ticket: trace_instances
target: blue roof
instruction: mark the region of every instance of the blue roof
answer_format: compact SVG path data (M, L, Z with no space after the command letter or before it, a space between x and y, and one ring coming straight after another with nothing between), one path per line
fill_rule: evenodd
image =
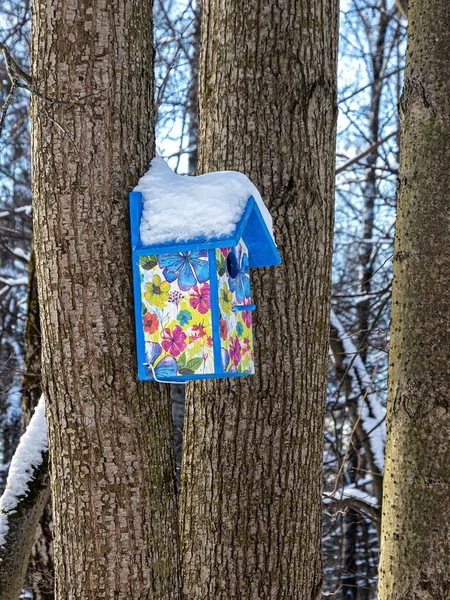
M258 206L252 195L249 197L245 210L233 233L229 236L223 236L211 239L199 237L181 242L171 242L153 245L145 245L141 243L139 230L143 207L143 195L139 192L130 192L130 202L131 230L133 252L139 255L193 251L216 248L237 246L242 237L249 250L250 267L272 266L280 264L281 258L272 236L265 223Z

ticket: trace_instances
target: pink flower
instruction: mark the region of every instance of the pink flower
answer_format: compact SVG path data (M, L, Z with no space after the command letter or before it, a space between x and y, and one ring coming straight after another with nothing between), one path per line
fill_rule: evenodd
M241 358L241 346L239 340L237 336L236 336L232 338L230 343L229 354L232 361L235 365L236 367L239 363Z
M192 328L195 333L194 335L198 336L196 337L199 338L205 336L206 336L206 332L203 326L204 325L194 325L193 328Z
M243 352L246 353L251 349L250 342L248 338L244 338L243 341Z
M193 308L198 310L202 314L207 313L210 308L210 287L208 283L203 283L201 286L197 285L193 287L193 293L191 293L190 304Z
M248 328L250 328L252 323L252 311L242 311L241 313L243 321Z
M169 328L165 328L163 331L162 340L163 340L161 344L164 350L170 354L175 357L185 350L186 346L185 339L186 339L186 335L180 326L176 325L171 332Z
M231 249L230 247L225 247L227 248L220 248L220 251L226 259Z

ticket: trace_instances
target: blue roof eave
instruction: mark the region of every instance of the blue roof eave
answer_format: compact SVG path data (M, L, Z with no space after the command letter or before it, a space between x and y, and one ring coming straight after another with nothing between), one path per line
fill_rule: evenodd
M281 259L273 238L266 225L256 202L251 195L248 201L245 210L232 235L209 239L200 237L180 242L170 242L161 244L145 245L141 242L139 230L143 207L143 198L141 192L130 192L130 201L131 232L133 252L137 256L153 254L194 251L236 246L241 238L243 237L249 249L250 267L270 266L280 264Z

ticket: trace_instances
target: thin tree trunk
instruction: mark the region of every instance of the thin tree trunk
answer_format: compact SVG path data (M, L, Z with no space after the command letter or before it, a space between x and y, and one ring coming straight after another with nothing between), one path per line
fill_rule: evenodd
M23 429L27 427L37 404L42 393L41 370L41 341L35 255L32 248L29 264L29 289L27 301L27 321L24 346L24 375L21 396L22 417ZM50 487L46 478L45 483L48 488L48 499L33 537L35 541L29 553L29 561L26 578L26 586L33 600L54 600L54 575Z
M244 171L259 188L274 217L276 238L284 262L280 267L256 270L252 275L253 296L257 305L255 328L257 374L252 378L197 383L188 389L181 508L182 550L186 599L315 599L321 597L322 581L321 554L321 497L324 401L326 389L332 230L336 102L337 0L294 2L249 0L243 10L241 2L210 0L203 3L200 88L199 172L228 169Z
M198 78L201 30L202 8L202 0L196 0L194 11L194 25L192 39L193 53L190 60L190 80L188 92L188 108L187 110L189 118L188 135L189 153L188 158L188 175L196 175L198 156Z
M37 288L36 265L35 254L32 247L30 253L28 282L29 283L27 301L27 321L25 330L24 351L24 374L22 382L21 396L22 424L24 430L26 429L42 394L41 369L41 339L38 294Z
M24 584L24 580L31 549L35 538L35 532L45 506L50 498L50 488L48 480L48 452L44 454L42 464L33 472L33 476L30 480L29 491L18 503L15 510L8 517L8 530L4 544L0 548L0 599L5 600L18 600Z
M408 11L408 43L404 89L400 105L402 122L396 239L394 265L388 410L388 433L384 489L379 593L381 600L443 600L450 597L450 374L448 340L448 327L450 320L450 296L448 290L450 275L450 172L448 167L450 156L450 4L446 1L410 0Z
M113 0L94 3L78 0L72 2L37 0L33 7L32 40L32 71L34 84L43 93L63 99L91 96L71 106L45 106L41 100L32 102L34 230L41 316L43 386L47 401L53 507L56 596L59 600L112 599L169 599L180 598L176 499L170 406L167 386L138 383L135 354L127 193L147 167L154 148L152 1L148 0Z
M387 10L386 0L381 0L379 7L379 18L376 29L376 42L371 56L372 76L373 84L370 89L370 106L368 122L370 135L368 141L374 147L367 157L366 181L363 187L363 199L364 203L362 231L362 241L360 249L359 282L361 293L369 294L372 289L372 279L374 271L374 260L373 253L375 245L373 241L375 211L376 203L379 193L377 186L378 177L376 169L380 149L377 143L381 138L380 114L381 96L384 82L382 78L385 70L386 43L386 36L387 28L392 17ZM364 363L366 362L370 335L369 324L371 309L371 298L360 298L356 308L358 320L358 350Z
M50 487L48 479L48 454L46 451L42 465L35 470L28 494L23 498L14 514L9 518L8 527L8 534L4 545L0 550L0 597L4 600L17 600L24 585L25 574L36 535L36 529L44 511L44 507L49 504L50 496ZM24 374L21 392L22 421L23 431L27 429L41 394L40 375L40 345L39 312L37 297L37 289L34 253L32 251L29 263L29 289L27 301L27 321L24 348ZM50 553L46 571L52 580L52 562ZM51 592L50 595L39 597L46 600L50 600L53 596Z

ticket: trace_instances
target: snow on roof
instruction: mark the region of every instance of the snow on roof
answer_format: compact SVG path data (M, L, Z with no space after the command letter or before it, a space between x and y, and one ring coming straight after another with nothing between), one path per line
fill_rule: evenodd
M150 245L172 242L185 242L196 238L215 239L233 234L244 212L249 197L253 196L269 231L273 238L272 219L257 189L244 174L232 171L215 172L193 177L175 174L163 159L157 157L152 160L150 169L140 180L134 191L141 192L144 198L144 204L140 227L140 237L143 244Z
M8 513L14 513L21 499L25 496L29 489L29 485L33 478L35 470L42 462L44 453L48 448L44 396L41 396L40 400L25 432L21 438L12 460L5 490L0 499L0 547L4 545L8 531Z

